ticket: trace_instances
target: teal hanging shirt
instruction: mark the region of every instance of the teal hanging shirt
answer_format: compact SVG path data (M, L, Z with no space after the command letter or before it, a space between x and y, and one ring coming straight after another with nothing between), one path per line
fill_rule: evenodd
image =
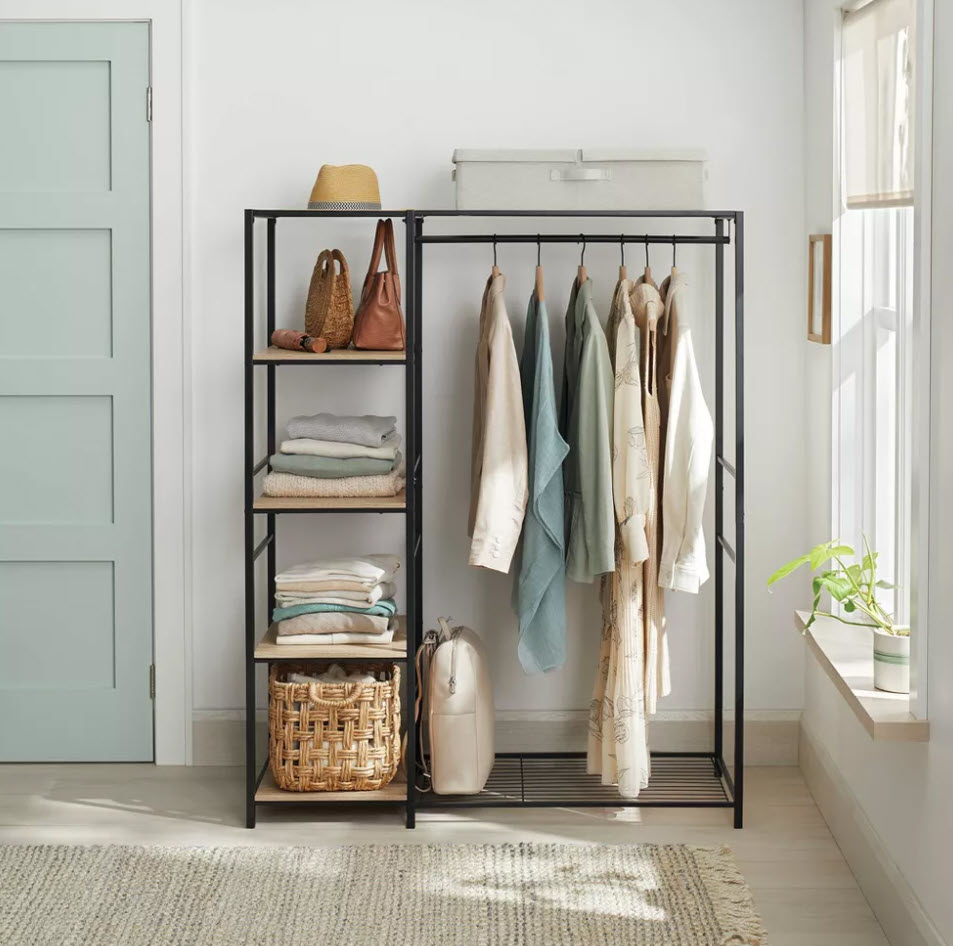
M528 451L529 498L523 529L522 559L516 586L517 611L519 618L518 657L526 673L553 670L566 662L566 638L564 538L564 502L562 465L569 449L558 429L548 318L545 305L534 293L529 302L520 372Z
M566 316L565 368L560 416L562 433L570 447L565 469L567 531L567 575L573 581L591 583L596 576L615 571L615 521L612 484L611 432L614 382L606 337L592 301L592 282L588 279L580 285L574 281Z

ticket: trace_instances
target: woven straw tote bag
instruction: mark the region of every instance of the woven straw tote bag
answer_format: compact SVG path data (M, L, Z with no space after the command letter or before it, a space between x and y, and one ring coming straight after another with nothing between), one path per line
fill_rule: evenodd
M278 787L286 791L315 792L368 791L383 788L395 777L401 762L400 667L393 663L366 664L362 668L379 679L374 683L292 683L287 680L290 673L316 674L326 670L331 661L304 664L284 663L272 666L269 682L269 754L271 770Z
M344 256L338 249L324 250L319 254L312 274L306 306L305 325L307 334L315 338L323 337L326 341L328 349L346 348L350 344L353 330L354 313L348 264Z

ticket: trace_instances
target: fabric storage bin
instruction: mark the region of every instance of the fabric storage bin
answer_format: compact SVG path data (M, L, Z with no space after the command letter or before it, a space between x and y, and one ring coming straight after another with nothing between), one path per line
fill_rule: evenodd
M361 669L379 678L383 671L387 679L373 683L291 683L286 679L290 673L320 674L333 662L310 661L302 664L281 662L272 666L269 677L269 755L271 771L279 788L289 791L311 792L332 791L368 791L383 788L393 779L400 765L400 667L392 663L361 664Z
M706 153L696 150L654 151L591 149L498 150L456 149L453 154L456 208L461 210L494 209L532 210L697 209L705 207Z

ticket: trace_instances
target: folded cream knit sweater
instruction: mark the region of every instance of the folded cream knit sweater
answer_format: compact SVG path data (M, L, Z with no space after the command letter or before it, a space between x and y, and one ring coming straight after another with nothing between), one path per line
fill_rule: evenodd
M393 496L406 486L404 463L389 473L383 474L323 479L287 473L271 472L266 475L263 482L263 491L265 495L275 497L325 498L336 497L378 497Z

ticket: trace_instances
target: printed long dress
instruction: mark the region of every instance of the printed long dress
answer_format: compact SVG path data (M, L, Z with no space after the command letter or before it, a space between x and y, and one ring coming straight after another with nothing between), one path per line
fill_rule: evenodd
M614 375L612 446L613 496L616 520L615 571L604 576L602 583L603 629L590 712L587 767L590 774L601 774L603 784L617 784L621 795L635 798L648 783L650 768L644 700L644 654L643 567L649 551L645 532L646 517L652 501L651 474L648 462L642 412L642 387L640 377L640 339L629 299L633 283L623 279L617 284L606 332Z
M658 582L661 547L661 503L660 470L661 445L663 432L658 386L659 354L658 324L664 310L661 295L653 284L639 280L630 297L635 322L640 335L642 402L647 460L650 473L650 497L646 518L646 534L648 554L643 566L644 599L643 612L645 656L644 667L644 704L647 715L655 715L658 697L668 694L670 688L669 659L667 640L665 635L664 592Z

